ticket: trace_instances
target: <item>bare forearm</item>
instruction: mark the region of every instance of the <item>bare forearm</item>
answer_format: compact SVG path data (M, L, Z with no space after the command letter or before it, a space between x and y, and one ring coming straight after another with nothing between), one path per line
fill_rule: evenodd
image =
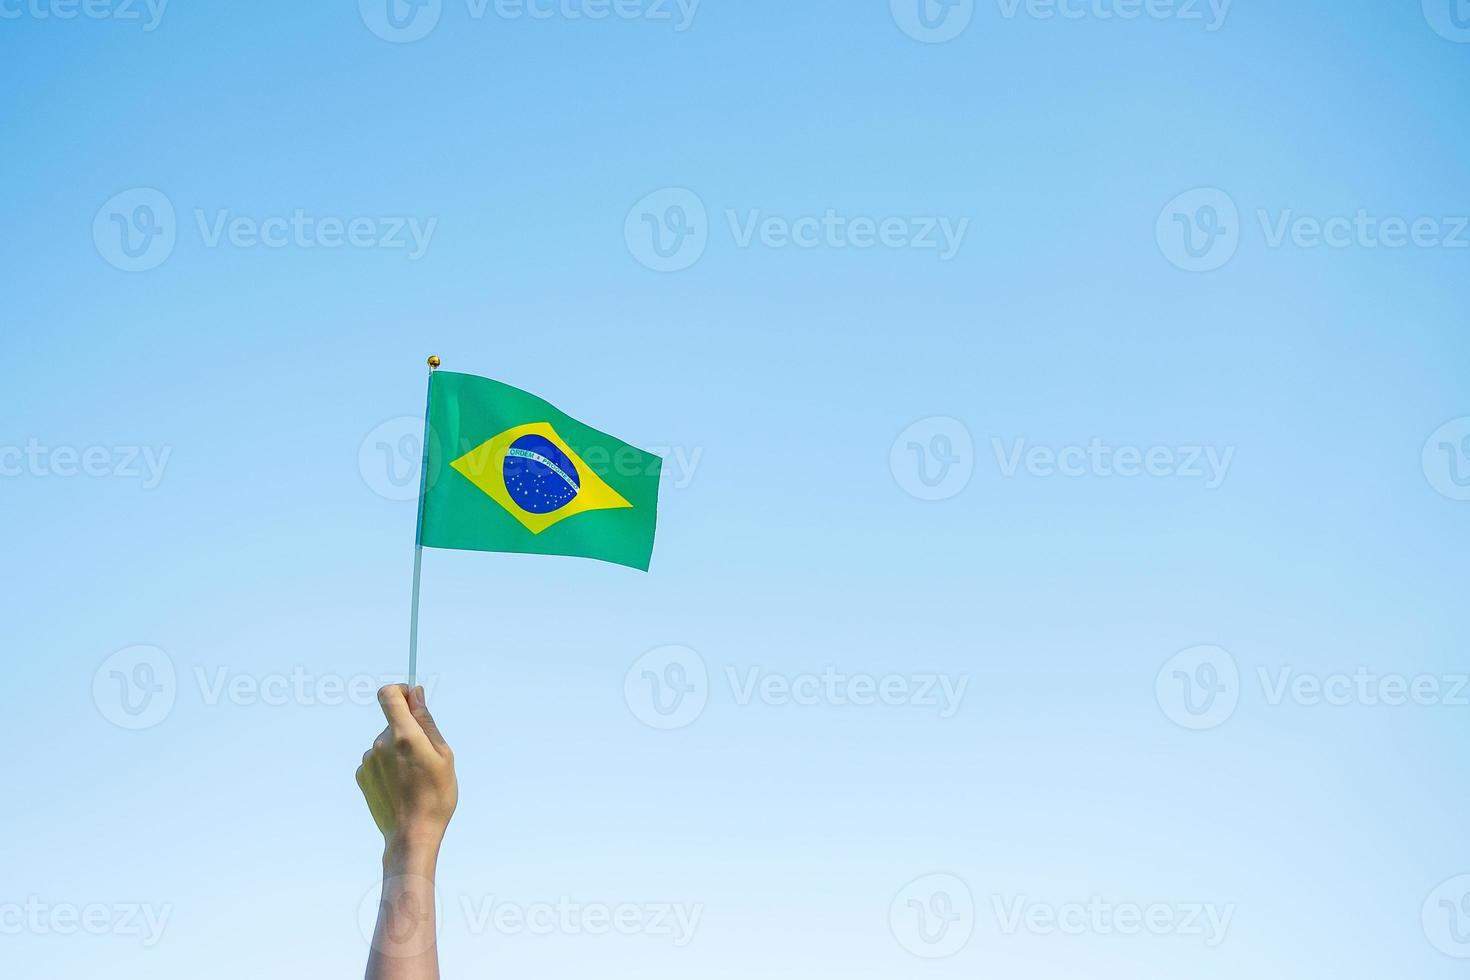
M439 843L436 839L412 841L391 841L386 845L383 860L383 881L378 920L366 971L366 980L439 980L436 934L437 930L435 882Z

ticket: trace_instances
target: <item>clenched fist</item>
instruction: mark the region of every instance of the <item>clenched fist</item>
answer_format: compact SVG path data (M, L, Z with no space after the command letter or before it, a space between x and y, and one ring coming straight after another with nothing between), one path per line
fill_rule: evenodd
M405 847L437 849L457 805L458 788L452 752L428 710L422 686L411 690L405 685L387 685L377 693L388 725L363 756L356 778L389 852Z

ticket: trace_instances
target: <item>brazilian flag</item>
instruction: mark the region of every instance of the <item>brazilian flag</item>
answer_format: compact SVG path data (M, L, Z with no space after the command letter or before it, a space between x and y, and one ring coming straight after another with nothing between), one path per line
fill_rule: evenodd
M424 479L417 536L422 547L585 557L648 570L654 541L661 459L579 422L534 395L499 382L467 374L437 371L430 375Z

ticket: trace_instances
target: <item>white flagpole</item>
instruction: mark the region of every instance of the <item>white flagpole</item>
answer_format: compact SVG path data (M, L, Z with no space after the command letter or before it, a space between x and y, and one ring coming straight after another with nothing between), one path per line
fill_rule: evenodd
M415 545L411 611L409 654L408 685L410 689L416 687L419 607L422 554L422 545Z
M429 471L429 447L430 429L429 412L432 405L432 383L433 373L441 364L440 358L432 355L427 361L430 371L422 443L422 458L419 500L416 526L410 622L408 682L409 689L416 687L417 675L419 616L422 558L422 529Z

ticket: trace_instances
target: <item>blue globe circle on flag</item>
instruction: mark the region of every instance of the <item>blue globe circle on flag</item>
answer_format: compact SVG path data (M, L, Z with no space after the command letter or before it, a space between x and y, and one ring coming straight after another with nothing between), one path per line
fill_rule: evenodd
M506 491L515 503L528 512L536 514L551 513L565 506L573 500L580 488L580 477L574 463L559 447L543 436L531 434L516 439L507 450L503 463L503 475Z

